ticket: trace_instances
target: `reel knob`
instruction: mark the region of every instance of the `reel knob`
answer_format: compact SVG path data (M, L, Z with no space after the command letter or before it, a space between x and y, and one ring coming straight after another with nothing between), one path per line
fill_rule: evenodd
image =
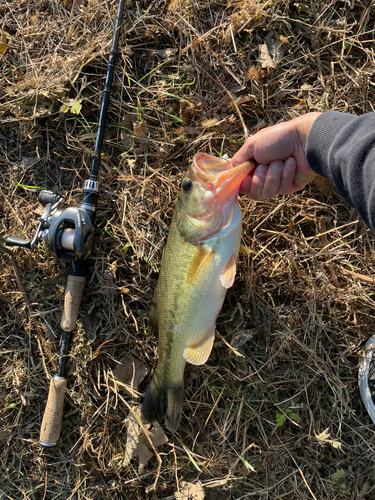
M57 203L63 199L63 197L58 193L48 190L41 190L38 195L38 199L41 203L46 205L49 204L53 205Z

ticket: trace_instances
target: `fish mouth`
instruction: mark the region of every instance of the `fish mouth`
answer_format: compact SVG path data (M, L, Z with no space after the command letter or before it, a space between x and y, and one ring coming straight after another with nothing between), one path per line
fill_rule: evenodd
M209 155L205 153L197 153L193 159L193 163L195 168L195 172L199 179L205 182L214 182L218 174L228 169L229 160L221 158L214 157Z
M204 153L197 153L194 157L193 162L195 173L201 182L212 184L216 192L216 196L220 198L227 198L232 194L237 195L242 182L246 177L256 166L255 161L248 161L237 166L233 167L230 161L222 158L217 158Z

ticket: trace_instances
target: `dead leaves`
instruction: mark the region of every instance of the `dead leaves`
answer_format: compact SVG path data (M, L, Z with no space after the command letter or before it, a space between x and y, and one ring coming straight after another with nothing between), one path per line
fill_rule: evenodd
M233 115L229 115L224 118L220 120L214 117L203 121L200 124L203 129L208 129L215 128L215 131L222 131L227 129L236 122L236 117L232 114Z
M113 370L113 374L116 379L124 384L129 386L133 389L137 389L137 388L146 375L147 371L146 367L141 363L141 361L127 354L125 354L120 361Z
M153 422L153 424L141 424L140 407L131 408L125 422L127 428L126 447L124 455L123 465L125 466L129 465L132 459L138 459L139 466L138 467L139 473L143 473L142 472L149 461L154 455L154 450L161 446L167 442L167 438L163 430L158 422Z
M183 481L181 481L179 485L179 491L175 493L175 500L204 500L204 491L202 486L200 482L195 483L191 483Z
M110 375L108 382L115 392L123 390L134 398L138 398L139 394L137 391L139 385L147 374L147 369L140 360L137 359L128 354L125 354L118 363Z
M127 467L133 459L138 460L138 473L142 474L147 464L155 455L158 460L159 464L154 484L146 489L146 493L155 490L161 467L161 460L159 455L157 449L168 442L168 439L159 423L155 421L151 424L145 424L141 423L141 414L140 407L129 407L129 413L125 420L125 424L127 429L126 444L122 466ZM176 500L204 500L204 491L200 482L192 483L181 481L178 486L178 491L174 493Z
M265 44L259 45L259 61L263 69L275 69L278 62L281 61L284 52L281 46L283 42L275 39L273 39L268 37Z
M328 432L328 428L319 434L315 434L316 438L323 447L326 443L331 445L335 448L341 449L341 445L342 446L340 442L332 439L330 439L330 433Z
M74 99L62 98L63 104L60 109L60 112L65 113L70 112L70 113L78 115L80 112L82 108L82 100L80 99L76 100Z
M263 44L259 45L259 60L262 68L266 69L268 68L273 69L275 68L275 64L269 52L268 48L266 44Z
M4 30L0 29L0 55L3 54L4 54L8 47L8 43L10 38L10 35L6 32Z
M166 61L166 60L174 58L178 52L178 48L167 48L165 49L155 50L154 53L162 60Z

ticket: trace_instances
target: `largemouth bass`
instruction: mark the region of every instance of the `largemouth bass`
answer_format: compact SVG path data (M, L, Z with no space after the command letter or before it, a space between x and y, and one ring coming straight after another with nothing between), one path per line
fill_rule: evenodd
M186 362L198 365L205 363L210 355L214 341L216 319L220 311L228 288L232 286L235 277L237 257L240 243L242 218L237 199L241 182L256 165L248 162L234 168L228 160L213 157L203 153L197 153L182 182L179 196L175 209L164 254L160 273L150 310L150 324L159 337L159 356L158 363L142 404L143 419L148 422L165 417L166 427L171 431L177 431L181 418L184 390L183 376Z

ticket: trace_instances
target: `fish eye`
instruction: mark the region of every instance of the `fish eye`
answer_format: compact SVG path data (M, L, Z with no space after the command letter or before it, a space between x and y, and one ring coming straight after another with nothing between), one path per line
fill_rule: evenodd
M193 184L191 180L187 179L188 180L183 181L182 186L183 190L187 193L187 192L191 191Z

